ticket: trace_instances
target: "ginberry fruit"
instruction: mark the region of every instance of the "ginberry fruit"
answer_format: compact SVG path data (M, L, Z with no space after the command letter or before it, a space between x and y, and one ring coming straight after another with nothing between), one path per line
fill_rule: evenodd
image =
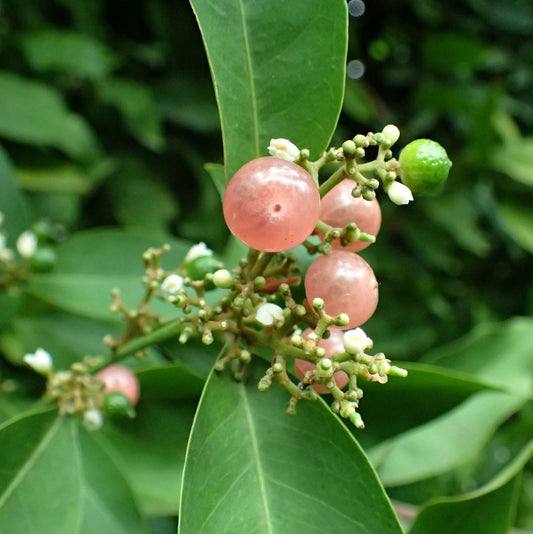
M103 391L104 393L117 392L121 393L128 399L132 406L136 405L139 399L140 393L140 389L138 380L133 372L128 368L118 365L110 365L97 373L95 376L105 384Z
M314 230L319 217L320 197L317 187L309 173L294 163L270 156L252 160L239 169L229 182L223 200L223 210L226 223L233 234L248 246L265 252L277 252L289 249L302 243Z
M332 227L341 228L345 227L349 223L354 222L361 231L375 236L378 234L381 224L381 210L378 201L375 199L370 201L366 200L361 196L356 198L351 193L355 186L355 182L349 179L345 179L334 187L321 199L319 219ZM340 239L336 239L331 242L333 250L343 250L355 252L366 248L371 242L356 240L344 246L341 244ZM325 234L317 232L321 240Z
M427 139L417 139L404 147L399 156L399 173L405 185L410 188L412 192L419 193L430 193L438 190L442 183L447 179L451 164L445 149L437 142Z
M331 254L321 256L313 262L306 273L304 281L307 301L311 304L315 298L322 298L325 304L325 312L331 316L336 316L341 313L346 313L349 317L349 323L341 328L345 330L354 328L363 324L371 317L377 307L378 299L378 285L373 270L365 260L357 254L335 250Z
M102 406L103 411L108 415L112 417L127 417L131 418L135 416L135 412L130 401L127 396L120 392L116 391L105 394L103 399Z
M319 339L318 346L325 349L325 356L331 356L345 351L343 341L344 333L339 330L334 330L330 329L330 336L326 339ZM296 377L302 380L306 372L315 368L314 364L306 360L296 359L294 363ZM348 382L348 375L343 371L338 371L334 373L333 377L338 387L343 388ZM323 385L319 384L315 384L311 387L319 394L328 393L327 388ZM302 336L305 340L312 331L313 330L308 329L303 332Z

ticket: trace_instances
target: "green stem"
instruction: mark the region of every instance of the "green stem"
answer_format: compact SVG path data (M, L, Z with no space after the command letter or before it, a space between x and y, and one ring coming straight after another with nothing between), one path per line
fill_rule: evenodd
M340 166L319 188L319 192L321 198L334 187L343 180L346 176L345 170L344 166Z
M274 257L275 253L262 252L252 269L249 272L249 279L254 280L257 276L261 275L272 259Z
M181 318L169 322L156 330L144 336L133 339L117 349L114 353L114 359L121 359L127 356L135 353L152 345L154 345L170 339L178 337L183 327L183 323Z

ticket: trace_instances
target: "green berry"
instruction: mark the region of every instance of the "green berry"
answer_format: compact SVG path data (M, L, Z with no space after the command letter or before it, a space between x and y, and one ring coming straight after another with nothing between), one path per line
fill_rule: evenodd
M222 263L214 257L205 255L203 256L199 256L195 258L189 263L187 265L187 275L193 280L203 280L207 274L212 273L218 270L222 267Z
M123 393L117 392L110 392L103 397L102 408L105 414L111 417L126 417L133 418L135 415L135 411L127 397Z
M444 148L437 142L427 139L418 139L408 144L402 151L399 158L399 173L404 184L415 193L429 193L437 191L440 186L444 183L448 176L449 171L452 164Z

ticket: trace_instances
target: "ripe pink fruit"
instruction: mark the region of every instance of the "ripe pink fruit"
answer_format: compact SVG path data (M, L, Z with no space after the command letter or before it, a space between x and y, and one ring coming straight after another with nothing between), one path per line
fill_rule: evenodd
M307 172L293 162L270 156L254 159L239 169L229 182L223 201L223 211L226 222L231 231L236 237L247 245L258 250L269 252L283 251L299 245L312 233L318 220L320 205L320 197L317 186Z
M97 373L95 376L105 384L104 393L115 392L120 392L128 398L132 406L136 405L139 399L140 393L139 383L134 373L128 368L118 365L110 365Z
M375 236L378 234L381 224L381 212L379 204L377 200L367 201L362 197L354 198L351 193L355 186L355 182L350 179L345 179L329 191L321 200L319 219L332 227L341 228L345 227L349 223L354 222L361 231ZM345 246L341 246L340 239L335 239L331 243L333 249L350 251L355 252L365 248L371 243L358 240L352 242ZM324 234L317 232L322 241Z
M310 305L316 297L323 299L325 304L325 312L331 316L335 316L341 313L347 313L350 320L348 324L342 327L344 331L361 325L371 317L377 307L378 297L378 285L372 269L365 260L356 254L344 251L334 251L330 254L321 256L310 265L305 277L305 289L307 299Z
M340 330L334 330L330 329L330 335L328 339L322 339L318 342L318 346L325 349L325 356L331 356L345 351L343 343L344 332ZM306 360L296 359L294 363L296 376L301 380L304 376L306 372L315 368L314 364ZM343 388L348 382L348 375L343 371L338 371L334 373L333 377L338 387ZM320 384L316 384L311 387L319 394L329 393L326 387ZM303 332L302 337L306 340L312 329L308 329Z

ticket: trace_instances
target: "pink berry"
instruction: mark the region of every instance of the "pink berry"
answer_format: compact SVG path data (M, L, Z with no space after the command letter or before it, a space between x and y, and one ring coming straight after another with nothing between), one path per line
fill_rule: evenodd
M377 307L378 297L378 284L372 269L365 260L356 254L344 251L334 251L330 254L321 256L310 265L305 277L305 289L307 299L310 305L315 298L322 298L325 304L325 312L331 316L335 316L341 313L348 314L350 321L342 329L346 330L354 328L363 324L371 317Z
M345 179L328 192L321 200L320 212L319 219L332 227L341 228L345 227L349 223L354 222L361 231L375 236L378 234L381 224L381 212L379 204L377 200L367 201L362 197L354 198L351 193L355 186L355 182L349 179ZM343 250L355 252L365 248L371 243L358 240L352 242L345 246L341 246L340 239L336 239L331 242L333 250ZM317 233L322 240L324 234L317 232Z
M339 330L334 330L330 329L330 336L326 339L322 339L318 342L318 346L325 349L325 356L331 356L345 351L343 343L343 339L344 333ZM306 360L296 359L295 362L295 370L296 376L302 380L306 372L315 368L314 364ZM348 382L348 375L343 371L338 371L334 373L333 377L338 387L343 388ZM316 384L311 387L319 394L329 393L326 387L320 384ZM302 336L305 340L312 331L313 330L308 329L303 332Z
M95 376L105 384L103 393L119 392L128 398L132 406L136 405L139 399L140 393L139 383L134 373L128 368L118 365L110 365L97 373Z
M239 169L229 182L223 200L223 211L226 222L231 231L236 237L247 245L258 250L269 252L283 251L299 245L312 233L318 220L320 205L320 196L316 185L310 175L295 163L274 157L260 157L249 162Z

